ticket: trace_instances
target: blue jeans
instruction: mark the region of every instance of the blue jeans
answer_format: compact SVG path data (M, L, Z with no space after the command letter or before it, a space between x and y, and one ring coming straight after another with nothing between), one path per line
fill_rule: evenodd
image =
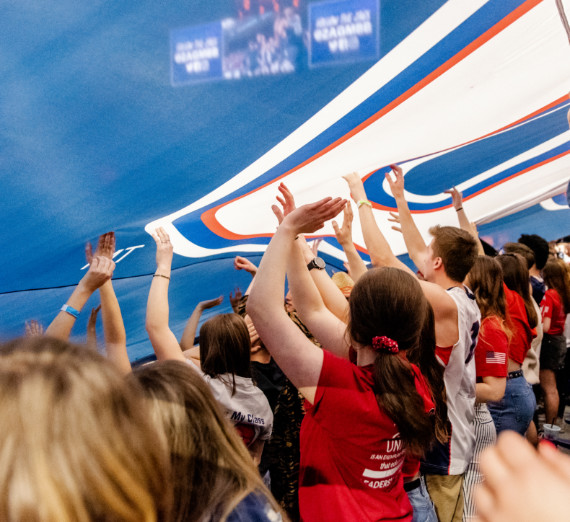
M488 408L493 420L498 434L503 431L508 430L513 430L524 436L533 417L536 406L536 400L532 388L523 376L511 379L507 379L505 393L504 397L500 401L488 403Z
M420 486L412 490L407 492L408 497L413 509L413 517L412 522L438 522L434 507L426 487L423 475L420 479Z

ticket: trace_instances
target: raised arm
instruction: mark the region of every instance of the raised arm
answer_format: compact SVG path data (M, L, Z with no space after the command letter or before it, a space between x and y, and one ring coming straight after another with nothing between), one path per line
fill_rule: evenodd
M131 367L126 347L126 333L121 311L111 280L101 286L99 290L101 302L101 311L107 358L113 362L123 374L127 374L131 372ZM109 232L100 236L95 252L95 254L106 258L112 260L115 250L116 241L114 232ZM93 255L91 244L87 242L86 249L86 258L89 263Z
M49 336L64 340L68 339L72 328L78 315L89 298L98 288L111 278L115 265L113 261L101 256L95 256L92 261L88 270L78 284L62 309L47 328L45 334Z
M372 262L376 266L390 266L402 269L411 272L411 270L396 257L390 247L385 237L379 228L375 220L372 210L372 205L368 200L366 194L361 178L357 173L352 173L343 177L347 182L353 199L357 204L364 240Z
M212 308L221 304L223 300L223 296L218 296L220 297L210 300L200 301L196 306L188 320L181 339L180 342L180 348L185 351L193 348L197 330L200 318L204 310Z
M234 268L237 270L243 270L247 272L251 275L252 279L244 295L249 295L253 286L255 280L255 276L257 272L257 267L248 259L242 256L237 256L234 260Z
M367 272L367 268L364 262L358 253L352 239L352 232L353 212L350 202L348 202L344 210L342 227L339 227L336 221L332 221L333 228L335 232L336 239L342 247L347 257L349 271L353 280L356 283L361 276Z
M99 312L101 308L101 305L96 306L98 307L92 308L88 322L87 327L87 341L86 343L89 348L97 352L97 342L96 329L97 317Z
M319 240L315 241L311 249L303 236L299 235L296 243L303 255L294 255L291 260L291 264L288 268L288 277L296 309L303 322L315 336L321 344L327 344L323 335L311 330L311 320L308 316L309 311L319 310L319 312L328 314L327 310L319 308L324 306L341 321L346 322L348 311L348 305L345 297L324 269L315 267L308 271L309 264L317 257ZM282 197L276 197L283 207L283 215L288 216L295 208L294 196L283 183L278 187ZM337 352L336 347L329 345L327 349ZM297 278L302 278L302 284L294 284ZM301 307L297 306L298 300ZM305 321L305 316L309 322Z
M389 184L397 205L401 229L407 249L411 259L418 268L423 272L423 260L427 252L427 247L414 221L406 200L404 190L404 177L402 169L397 165L391 165L394 178L388 173L386 173L386 178Z
M477 242L479 255L486 255L482 244L479 238L475 224L470 222L463 205L462 193L455 187L452 188L444 191L446 193L451 195L453 205L457 215L460 228L470 233Z
M42 324L36 320L32 319L25 322L25 337L33 337L40 336L44 335L44 328Z
M310 402L314 402L315 394L323 362L323 352L309 341L288 317L283 307L283 301L286 267L293 250L295 238L301 233L311 233L321 228L326 221L336 216L342 209L346 202L340 199L325 198L319 202L303 206L289 214L278 228L263 257L256 276L256 283L250 294L247 306L247 310L261 338L279 366L298 389Z
M348 314L348 301L328 274L325 269L314 268L308 270L310 263L315 259L314 252L302 237L296 242L297 248L288 267L287 276L296 309L302 321L322 344L327 348L338 353L333 347L328 347L323 336L324 332L319 332L311 327L324 323L325 317L330 317L331 314L343 323L342 328L346 326ZM317 317L311 318L310 313L317 313Z
M170 359L186 361L174 334L169 327L169 316L168 289L170 281L173 248L168 235L163 228L158 228L153 235L157 247L156 258L157 268L152 280L147 304L146 329L158 360L166 360Z

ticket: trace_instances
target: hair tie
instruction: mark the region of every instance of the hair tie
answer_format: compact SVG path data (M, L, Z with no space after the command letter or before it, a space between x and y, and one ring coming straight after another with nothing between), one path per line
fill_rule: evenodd
M372 339L372 347L375 352L380 352L385 353L396 354L399 352L398 343L392 339L388 337L384 336L377 336Z

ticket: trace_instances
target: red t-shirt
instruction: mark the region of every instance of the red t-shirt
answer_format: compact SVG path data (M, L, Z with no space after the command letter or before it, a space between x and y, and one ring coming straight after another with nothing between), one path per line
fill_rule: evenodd
M404 489L401 471L405 453L396 425L378 405L373 389L373 366L359 367L326 351L313 406L307 402L307 412L302 424L300 440L301 450L299 500L302 521L391 520L412 521L412 510ZM416 379L416 386L424 387L423 379ZM432 399L428 389L421 393Z
M475 351L476 373L477 378L488 377L506 377L508 372L507 368L508 358L508 338L501 326L501 319L497 316L491 316L486 318L482 321L478 339Z
M560 296L555 289L547 289L541 304L541 309L542 319L549 318L551 319L551 324L548 333L550 335L562 335L564 331L566 316Z
M517 293L511 290L503 283L507 304L507 321L512 332L510 341L508 354L509 358L517 363L522 364L531 345L532 340L536 335L530 327L524 302L521 296Z

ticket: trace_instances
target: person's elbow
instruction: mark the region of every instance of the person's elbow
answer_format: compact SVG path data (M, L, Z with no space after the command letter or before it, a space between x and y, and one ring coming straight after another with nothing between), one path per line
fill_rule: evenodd
M257 293L254 290L248 297L246 304L246 314L249 315L253 322L255 322L255 318L259 317L262 305L262 304L258 298Z
M147 334L151 340L154 338L159 338L163 335L164 331L168 330L168 325L164 325L160 322L147 317L145 324L145 327Z
M380 254L376 253L370 253L370 257L372 265L376 267L394 266L395 256L384 253Z

